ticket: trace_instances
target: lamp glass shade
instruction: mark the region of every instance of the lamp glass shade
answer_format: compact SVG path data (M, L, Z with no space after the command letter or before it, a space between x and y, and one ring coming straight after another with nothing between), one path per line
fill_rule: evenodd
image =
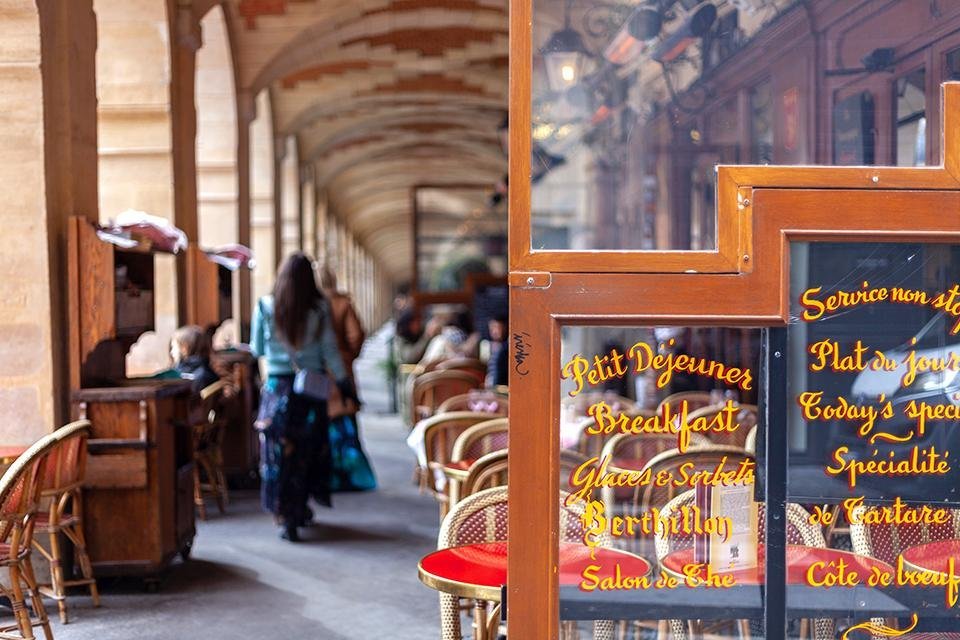
M570 28L566 28L552 34L542 51L547 74L548 82L552 91L564 91L575 85L581 80L589 55L579 32Z

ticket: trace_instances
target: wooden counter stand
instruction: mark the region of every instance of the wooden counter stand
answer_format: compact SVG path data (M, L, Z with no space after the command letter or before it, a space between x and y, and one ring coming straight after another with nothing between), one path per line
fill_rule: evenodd
M179 380L127 380L124 356L141 334L154 329L154 254L148 251L121 249L98 238L95 228L83 218L73 217L68 225L69 313L69 353L72 417L92 420L84 500L86 544L97 575L128 575L156 577L178 552L188 554L195 533L190 435L186 427L190 397L190 382Z
M187 412L190 395L190 382L176 380L157 384L78 390L73 393L74 414L77 419L90 419L93 426L93 435L88 446L87 479L84 494L85 531L89 553L97 575L128 575L157 576L178 553L188 555L195 533L191 442L189 430L182 421Z

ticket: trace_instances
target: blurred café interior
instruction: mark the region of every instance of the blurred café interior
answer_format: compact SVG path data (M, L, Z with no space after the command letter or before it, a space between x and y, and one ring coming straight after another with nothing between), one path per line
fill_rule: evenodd
M0 565L0 637L85 639L249 636L555 640L960 639L954 560L960 557L960 501L952 433L960 416L960 220L960 2L937 0L7 0L0 2L0 172L8 192L0 266ZM333 510L314 508L301 545L280 540L257 491L268 474L260 402L269 375L250 331L258 301L272 293L283 263L298 252L308 254L325 291L347 293L366 336L350 372L362 405L356 422L378 486L335 495ZM203 358L212 374L201 386L178 367L185 356Z

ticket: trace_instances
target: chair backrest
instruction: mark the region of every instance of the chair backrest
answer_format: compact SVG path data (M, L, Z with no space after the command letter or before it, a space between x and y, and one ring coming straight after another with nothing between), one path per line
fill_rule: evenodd
M786 513L787 519L786 533L787 543L818 548L826 548L826 544L821 527L810 522L810 513L799 504L787 503ZM658 562L662 562L667 555L675 551L691 548L694 544L694 534L681 531L667 535L665 531L658 527L655 534L655 551ZM661 511L661 518L668 519L683 507L694 506L696 491L691 489L680 494L664 505ZM833 620L822 618L811 620L811 632L806 636L812 640L830 640L836 637ZM763 505L759 505L758 512L758 550L762 549L765 539L765 512ZM673 632L672 637L678 640L685 640L689 637L685 626L678 621L670 621Z
M572 407L573 413L577 416L586 416L589 407L602 401L609 405L614 413L622 412L632 414L642 410L635 401L610 391L595 391L578 394L574 397L564 397L561 401L562 407Z
M468 544L507 541L508 490L505 485L481 490L469 496L465 497L454 505L442 521L438 538L438 549ZM560 540L564 542L582 542L584 534L583 524L581 518L586 508L580 501L567 505L568 493L560 492L558 496L560 511ZM610 541L608 536L601 540L601 545L608 546Z
M676 479L682 479L680 468L689 477L698 471L713 471L721 461L726 460L724 470L735 470L745 458L753 462L753 456L739 448L709 445L692 447L682 454L676 449L671 449L656 455L648 461L640 471L620 469L608 463L607 473L617 473L628 471L637 474L649 473L651 478L656 478L660 473L669 474ZM654 481L635 487L602 487L601 494L606 513L610 516L614 515L636 517L641 517L655 507L660 509L688 487L682 485L678 487L674 481L659 487ZM653 536L639 532L632 538L622 537L618 543L636 553L646 554L652 551Z
M744 448L749 452L756 455L756 449L757 431L758 425L754 424L750 429L747 436L744 444Z
M200 391L201 410L193 427L194 445L195 449L202 449L212 445L215 446L220 444L224 436L226 425L226 415L225 394L229 386L229 381L221 379L204 388Z
M58 442L54 434L48 434L34 443L9 466L0 479L0 542L6 543L16 546L20 545L29 546L32 527L28 522L28 516L36 511L40 502L40 494L47 457Z
M457 357L444 360L438 362L434 368L437 371L444 371L455 370L467 373L476 377L479 384L483 386L486 380L487 368L486 364L477 358L461 357Z
M475 412L450 412L433 416L423 421L423 445L427 467L431 469L440 469L443 465L452 460L453 447L458 437L469 428L479 423L489 421L490 414ZM439 487L434 486L435 490L440 491Z
M657 408L658 412L662 410L665 405L670 405L672 411L679 410L682 402L687 402L687 411L690 412L706 407L717 404L711 397L710 392L696 391L687 391L671 394L664 398L659 404Z
M757 405L737 404L733 420L740 426L732 432L709 431L705 435L712 444L733 446L745 448L747 439L751 430L758 424L758 409ZM697 419L704 418L709 421L716 417L727 407L723 405L712 405L688 412L687 418L689 423Z
M414 420L414 424L421 419L434 415L442 402L454 396L466 393L473 389L479 388L482 384L472 375L462 371L453 370L449 371L434 371L421 374L414 381L411 399L411 409Z
M826 544L821 527L810 523L810 513L799 504L787 503L787 543L825 549ZM692 547L694 543L694 533L680 531L668 534L658 527L655 536L657 560L661 560L671 552ZM661 508L661 518L668 519L683 507L694 506L696 490L691 489L680 494ZM763 544L765 540L765 511L760 504L758 511L758 544Z
M605 457L609 458L611 464L619 469L640 470L652 459L657 455L677 448L677 434L628 434L620 433L609 438L600 453L601 460ZM691 433L691 447L698 447L710 445L709 440L699 434Z
M569 450L561 449L560 453L559 476L559 486L562 491L569 493L575 492L579 489L572 481L574 473L582 466L589 461L589 458L575 451Z
M452 411L477 411L506 416L509 408L509 401L507 396L491 390L483 390L477 389L445 399L437 408L437 413Z
M65 425L53 433L55 443L45 459L42 477L41 496L55 496L80 487L84 481L87 455L87 442L91 426L89 420L82 420Z
M909 547L936 541L960 538L960 509L950 509L951 517L945 524L933 525L923 523L909 524L888 524L881 522L874 524L863 524L866 514L881 507L861 506L853 507L854 522L850 522L850 535L854 553L879 559L890 564L895 565L900 554Z
M508 445L509 423L507 418L496 418L474 424L461 433L455 440L451 454L451 461L476 460L489 453L500 450L506 449Z
M692 447L683 453L673 450L659 454L650 460L644 468L644 472L649 469L653 478L661 472L669 472L675 477L680 477L681 469L688 477L699 471L714 471L721 462L725 462L724 469L728 471L736 470L743 461L754 462L754 456L741 448L737 447L714 445L708 445L697 447ZM658 487L655 482L639 487L633 491L633 507L643 513L654 507L663 507L678 494L678 487L671 483L664 487Z
M506 487L508 480L508 451L504 449L492 452L482 456L473 463L468 470L467 477L461 482L459 490L459 500L482 490L494 487Z

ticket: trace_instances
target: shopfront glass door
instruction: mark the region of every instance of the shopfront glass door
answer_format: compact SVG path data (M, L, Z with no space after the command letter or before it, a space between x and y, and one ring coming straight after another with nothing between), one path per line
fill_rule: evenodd
M515 0L511 4L510 278L511 292L510 536L507 630L521 638L881 638L958 629L952 543L960 537L952 432L960 418L958 311L960 212L960 87L947 85L959 45L960 6L905 0L882 3L683 1Z

